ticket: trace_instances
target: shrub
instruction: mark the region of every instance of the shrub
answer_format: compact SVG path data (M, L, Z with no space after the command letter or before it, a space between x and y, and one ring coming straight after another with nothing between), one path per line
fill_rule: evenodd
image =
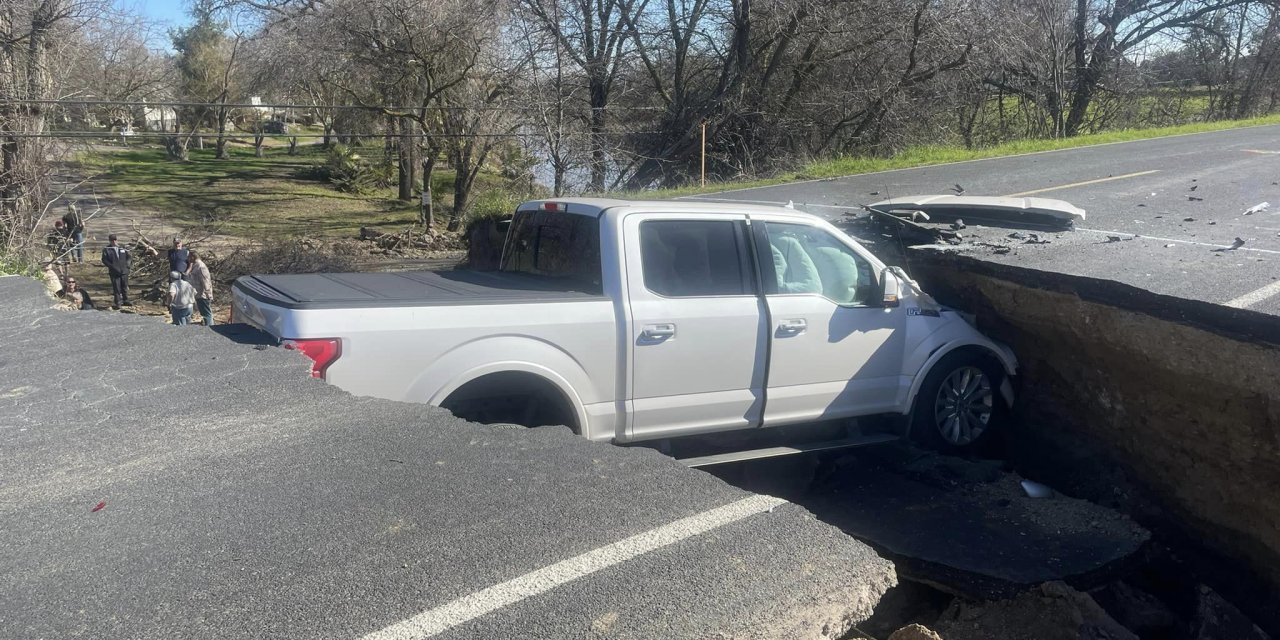
M376 177L375 172L366 160L347 145L336 144L328 152L325 164L322 168L322 177L335 185L338 190L350 193L359 194L365 193L375 186Z

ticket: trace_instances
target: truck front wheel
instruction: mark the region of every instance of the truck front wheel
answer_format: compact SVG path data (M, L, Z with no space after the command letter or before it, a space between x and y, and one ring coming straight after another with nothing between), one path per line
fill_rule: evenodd
M939 360L928 373L915 399L912 412L911 435L917 443L936 450L960 452L976 451L1003 428L1008 419L1008 412L1000 395L1000 386L1004 379L1004 371L992 357L979 351L966 349L951 353Z

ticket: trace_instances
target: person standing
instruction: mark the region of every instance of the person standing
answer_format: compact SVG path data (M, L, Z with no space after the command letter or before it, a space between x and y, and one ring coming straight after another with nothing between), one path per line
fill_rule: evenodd
M117 309L121 306L133 306L128 296L128 278L131 266L131 254L127 248L119 246L117 234L109 234L109 245L103 249L101 260L102 264L108 268L113 294L113 309Z
M170 270L178 272L185 275L189 273L189 250L183 247L182 239L174 238L173 243L173 247L168 251L167 256L169 262Z
M213 326L214 322L211 304L213 292L213 284L209 270L197 251L191 250L189 254L190 266L190 282L196 293L195 302L197 310L202 317L205 326Z
M68 208L67 212L62 219L67 229L67 233L71 240L71 257L76 263L84 263L83 253L84 233L85 233L84 222L76 205L73 202L68 204Z
M174 270L170 274L170 285L165 298L171 312L172 324L180 326L190 324L191 315L196 293L194 287L185 280L184 274Z

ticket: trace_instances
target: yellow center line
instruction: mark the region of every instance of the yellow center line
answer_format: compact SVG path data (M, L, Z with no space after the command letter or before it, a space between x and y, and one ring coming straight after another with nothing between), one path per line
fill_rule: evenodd
M1044 188L1009 194L1003 197L1019 197L1082 186L1154 174L1159 172L1158 169L1139 172L1079 182Z

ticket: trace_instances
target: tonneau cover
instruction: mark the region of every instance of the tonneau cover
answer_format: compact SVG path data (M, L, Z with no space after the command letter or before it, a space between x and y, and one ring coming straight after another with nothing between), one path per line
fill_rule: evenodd
M443 272L415 271L411 272L263 275L244 276L235 281L235 288L264 303L292 309L350 308L528 303L570 301L604 298L599 292L583 291L584 284L561 278L550 278L517 273L458 270Z

